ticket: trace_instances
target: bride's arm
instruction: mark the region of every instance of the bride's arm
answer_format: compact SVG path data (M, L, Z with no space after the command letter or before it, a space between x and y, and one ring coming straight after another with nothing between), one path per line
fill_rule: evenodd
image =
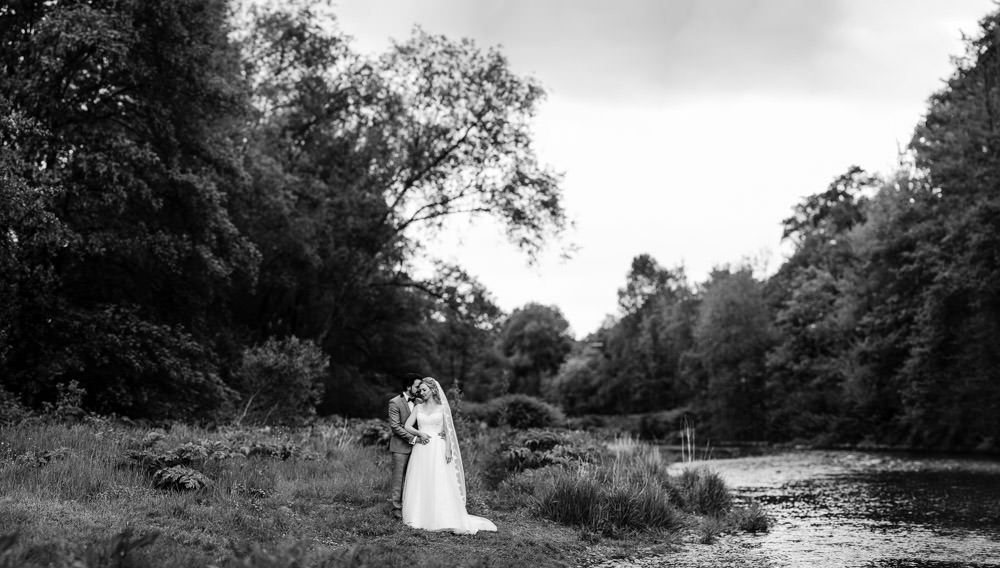
M452 448L450 443L446 443L446 452L445 450L446 463L451 463L453 456ZM441 437L447 441L447 424L444 424L442 427Z
M403 426L406 431L412 435L418 438L422 441L427 435L415 429L414 427L416 420L416 413L414 408L414 412L411 412Z

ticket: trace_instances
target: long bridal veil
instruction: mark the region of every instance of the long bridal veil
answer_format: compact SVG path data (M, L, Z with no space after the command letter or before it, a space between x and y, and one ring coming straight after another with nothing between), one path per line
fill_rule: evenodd
M455 427L451 409L445 393L436 379L428 377L424 380L429 382L435 390L443 408L443 413L446 438L446 442L452 454L452 461L456 475L462 506L466 506L466 484L465 480L464 467L459 446L457 433Z

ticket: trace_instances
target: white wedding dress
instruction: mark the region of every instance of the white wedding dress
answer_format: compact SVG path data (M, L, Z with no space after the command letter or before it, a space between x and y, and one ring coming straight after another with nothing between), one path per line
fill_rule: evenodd
M460 534L474 534L479 531L497 531L496 525L488 519L467 514L463 492L460 488L461 481L454 460L450 463L446 461L447 441L440 436L444 422L444 413L440 410L425 414L421 406L416 406L416 429L431 436L429 443L414 445L407 467L403 492L402 515L404 523L410 527L432 531L450 531Z

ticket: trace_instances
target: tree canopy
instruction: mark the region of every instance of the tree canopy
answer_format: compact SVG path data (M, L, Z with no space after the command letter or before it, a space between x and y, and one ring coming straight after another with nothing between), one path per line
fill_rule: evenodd
M231 24L231 6L223 0L53 2L22 0L0 6L0 111L2 202L0 289L5 295L0 365L5 387L34 405L52 396L55 384L78 380L95 409L137 416L174 417L222 412L246 399L238 362L246 348L276 338L312 340L331 360L321 379L325 412L371 412L391 374L418 369L429 372L452 360L437 353L441 314L455 312L477 330L500 317L481 290L477 300L437 295L449 275L414 278L412 266L422 248L418 230L440 230L450 218L480 216L495 218L529 258L566 227L558 176L535 158L529 125L544 91L532 80L514 74L500 51L417 31L378 57L355 54L332 20L304 6L251 8Z

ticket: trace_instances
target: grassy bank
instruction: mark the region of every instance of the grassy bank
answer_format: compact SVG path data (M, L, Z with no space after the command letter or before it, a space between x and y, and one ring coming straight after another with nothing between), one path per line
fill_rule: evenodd
M631 555L637 547L674 546L695 532L733 530L749 512L733 510L722 481L703 471L670 478L656 450L629 440L609 445L579 432L479 430L470 427L462 439L469 489L469 512L493 519L500 532L465 536L411 530L386 514L389 455L379 442L379 423L336 423L295 430L220 429L211 431L179 425L166 430L150 430L97 419L71 424L36 419L0 428L0 566L386 566L541 566L580 565L604 558Z

